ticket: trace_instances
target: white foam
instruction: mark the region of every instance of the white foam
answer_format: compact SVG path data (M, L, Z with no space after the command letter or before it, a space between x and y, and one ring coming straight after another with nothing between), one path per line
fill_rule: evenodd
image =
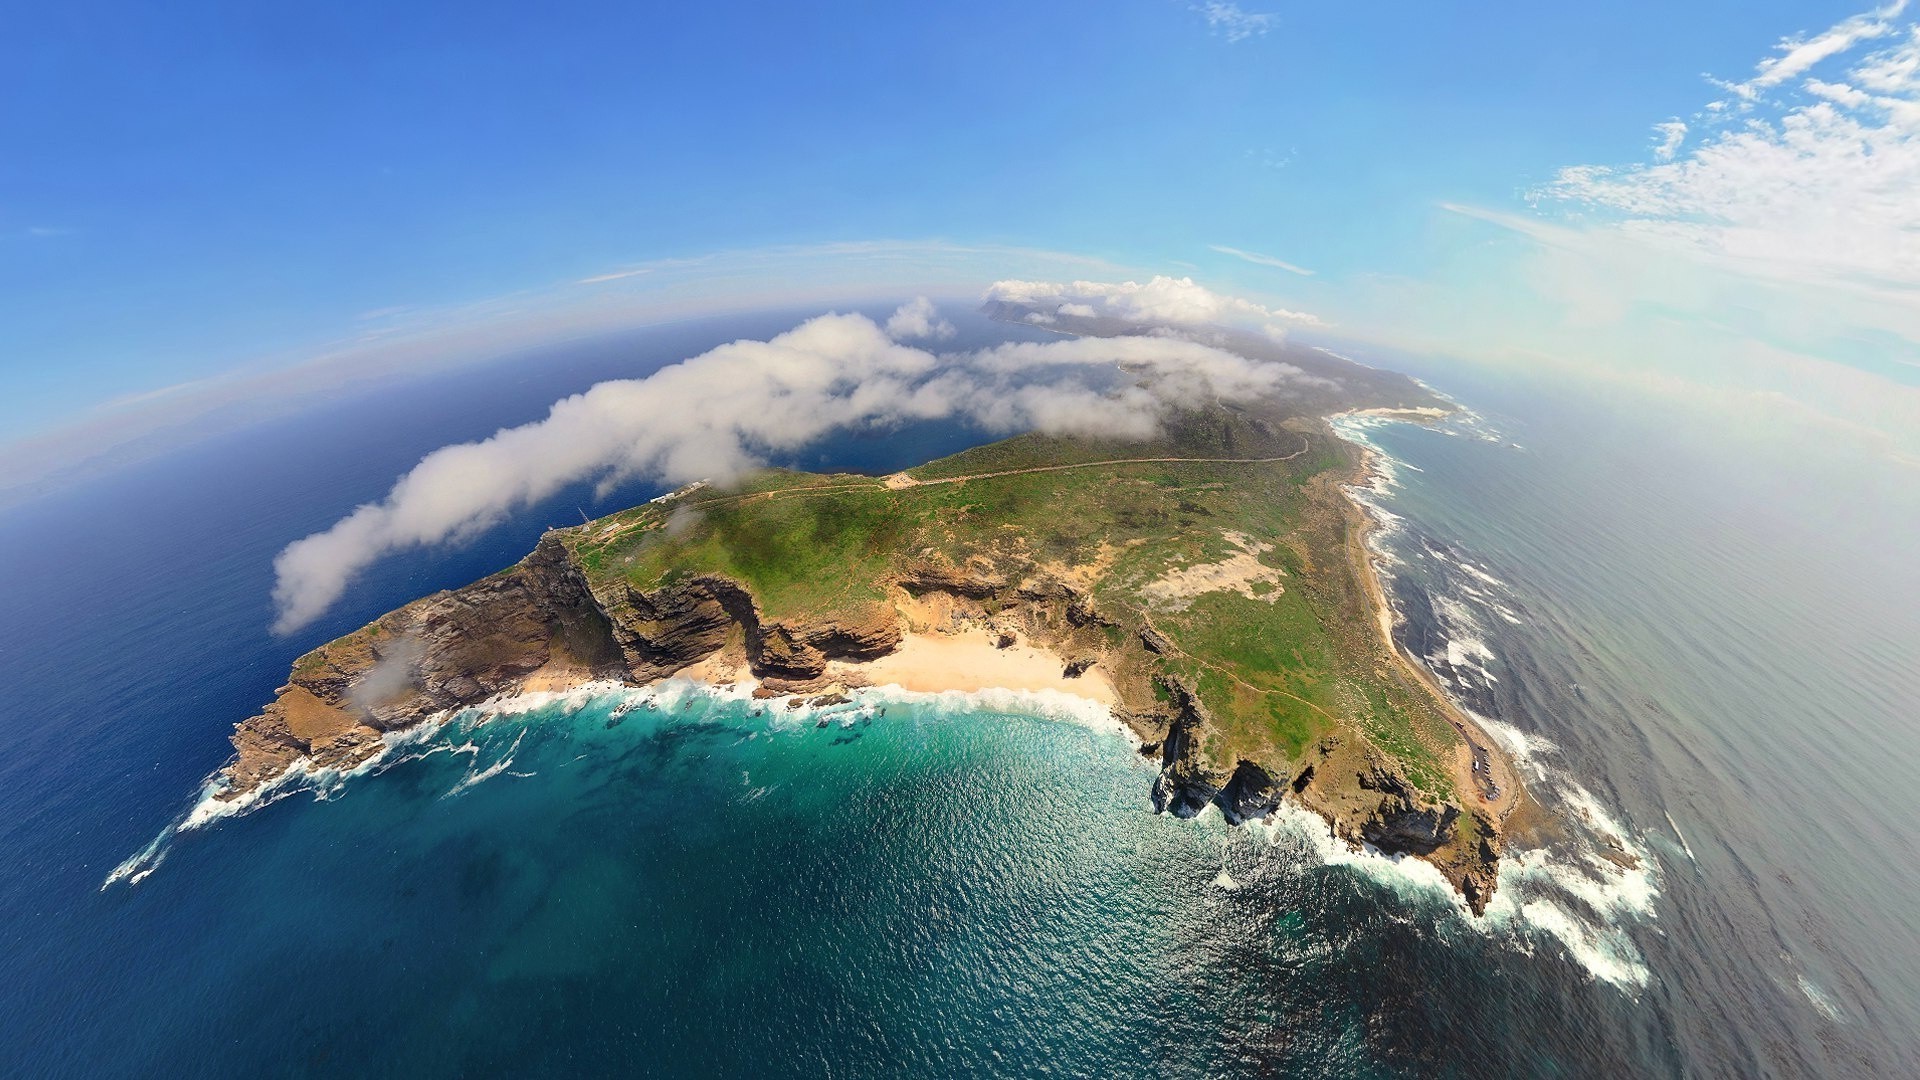
M1505 581L1492 575L1463 558L1455 560L1455 565L1466 571L1473 576L1488 584L1503 588L1509 587Z
M1597 930L1548 901L1530 901L1520 908L1520 917L1529 925L1556 938L1582 967L1595 977L1625 988L1638 989L1645 986L1649 977L1649 970L1637 951L1624 936L1608 928Z
M1316 813L1284 800L1268 820L1247 821L1244 828L1275 843L1286 837L1303 843L1318 863L1326 867L1342 867L1359 873L1402 898L1426 897L1444 899L1466 919L1474 918L1461 895L1436 867L1422 859L1404 854L1389 855L1367 844L1356 848L1336 836L1327 822Z
M1523 732L1515 726L1498 721L1472 710L1463 710L1474 720L1477 726L1495 740L1510 760L1525 767L1534 780L1544 779L1547 771L1542 756L1557 751L1558 747L1544 736Z
M1537 791L1544 795L1549 791L1568 809L1567 821L1589 834L1566 854L1539 848L1501 862L1500 891L1489 911L1556 938L1590 974L1625 988L1639 988L1647 982L1647 967L1627 933L1628 926L1655 918L1659 889L1658 864L1588 789L1547 767L1542 757L1558 750L1550 740L1477 714L1470 714L1516 764L1526 769Z
M1670 812L1664 814L1668 822L1689 860L1697 863L1697 859L1680 828L1674 820Z
M517 752L526 733L524 729L516 735L513 743L499 760L483 769L469 768L467 774L442 796L443 799L457 796L473 787L507 771L513 763L513 755Z
M1830 1021L1840 1023L1844 1019L1839 1005L1816 984L1802 973L1796 977L1799 988L1814 1008Z
M1657 865L1583 786L1549 771L1543 757L1558 750L1551 741L1466 710L1543 795L1548 789L1565 799L1588 834L1567 852L1535 850L1501 860L1498 868L1499 888L1484 917L1466 919L1472 926L1530 954L1541 941L1556 941L1589 975L1633 992L1646 984L1649 970L1627 931L1633 923L1654 917ZM1484 567L1444 550L1433 550L1433 557L1461 570L1457 596L1430 594L1443 641L1428 658L1429 667L1453 672L1454 677L1496 681L1487 665L1499 659L1486 642L1486 629L1468 602L1515 626L1525 622L1501 597L1511 597L1511 586ZM1387 456L1370 436L1374 427L1403 421L1393 417L1333 417L1334 431L1368 450L1373 469L1368 482L1345 490L1379 524L1367 544L1383 574L1395 563L1387 542L1403 525L1383 504L1408 464ZM1352 866L1398 891L1436 889L1455 899L1458 910L1468 912L1463 901L1433 866L1419 860L1394 861L1345 849L1321 823L1322 861ZM1476 412L1452 402L1459 410L1428 430L1491 442L1503 442L1495 428Z
M1115 716L1110 708L1099 701L1053 689L1023 690L991 688L974 691L919 692L889 685L862 688L849 692L857 703L908 703L938 706L942 711L972 711L1013 714L1074 723L1102 733L1118 735L1136 749L1142 744L1139 736Z
M558 691L531 691L498 695L471 707L439 713L412 727L385 734L374 753L351 769L319 768L308 758L297 759L275 777L244 794L228 798L231 785L221 771L207 777L188 811L105 877L101 889L116 883L138 884L164 861L171 844L179 835L231 817L244 815L295 793L310 792L316 801L327 801L341 794L352 779L440 753L465 754L478 758L483 748L468 738L459 743L431 741L450 726L462 734L496 721L556 709L566 716L576 716L591 704L613 700L618 708L649 704L662 713L677 713L697 703L753 701L751 684L710 684L675 676L643 687L614 680L596 680ZM793 729L831 713L848 723L871 717L888 702L932 704L944 710L1007 713L1073 722L1100 732L1118 735L1138 749L1139 737L1100 702L1056 690L991 690L926 693L887 686L855 689L851 705L815 706L802 696L767 700L765 714L773 726ZM509 771L525 731L521 731L501 759L485 767L474 767L442 797L454 797L500 774L531 776Z

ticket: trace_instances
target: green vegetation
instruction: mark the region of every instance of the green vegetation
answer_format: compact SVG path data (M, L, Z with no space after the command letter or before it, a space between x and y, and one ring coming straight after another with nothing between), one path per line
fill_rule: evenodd
M1334 438L1322 423L1272 408L1262 412L1213 408L1180 417L1162 439L1144 444L1020 436L912 469L910 487L868 477L766 471L729 491L705 489L565 531L565 539L589 574L651 590L695 574L723 574L749 588L769 620L820 619L890 604L903 573L925 565L1003 577L1013 584L1037 578L1068 582L1088 596L1104 623L1088 638L1106 652L1122 697L1149 705L1168 698L1155 679L1174 675L1192 688L1215 721L1204 747L1215 761L1296 762L1324 736L1354 729L1401 763L1410 779L1435 795L1453 794L1443 756L1457 739L1429 692L1413 680L1382 643L1353 552L1354 516L1336 488L1357 464L1357 450ZM1175 573L1249 558L1283 573L1171 597L1150 588ZM1140 645L1142 631L1159 634L1171 647L1155 654ZM1213 458L1233 461L1151 461L1147 458Z

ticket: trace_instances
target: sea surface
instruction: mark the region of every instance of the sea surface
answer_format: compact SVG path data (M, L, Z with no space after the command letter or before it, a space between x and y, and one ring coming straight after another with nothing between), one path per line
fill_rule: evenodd
M521 556L544 527L629 504L653 491L570 492L467 544L390 559L297 641L268 635L272 554L383 491L423 451L539 416L556 396L798 321L777 312L593 340L327 404L0 514L0 1063L7 1075L766 1075L1326 1076L1912 1075L1920 1070L1920 730L1920 573L1910 556L1920 510L1912 475L1801 431L1707 423L1693 411L1429 361L1416 372L1470 410L1436 428L1351 418L1343 430L1378 450L1381 471L1365 491L1402 638L1512 752L1559 827L1550 842L1505 864L1494 909L1474 919L1424 865L1342 850L1304 813L1245 829L1151 813L1152 768L1097 710L1062 696L869 694L844 707L790 710L678 683L531 697L415 732L360 775L309 777L249 814L208 816L196 793L227 756L226 733L270 698L296 654L418 594L467 582ZM978 431L918 428L838 441L794 464L887 471L978 442ZM963 342L1024 332L963 319Z

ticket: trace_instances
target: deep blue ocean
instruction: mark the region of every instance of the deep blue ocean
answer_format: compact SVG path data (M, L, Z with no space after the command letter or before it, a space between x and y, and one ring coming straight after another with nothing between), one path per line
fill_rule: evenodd
M1504 866L1496 907L1476 920L1422 867L1342 851L1304 814L1252 829L1151 813L1151 770L1118 735L1057 708L1000 699L876 697L817 713L787 713L670 684L651 693L574 694L505 714L467 713L397 749L370 773L296 792L254 812L169 835L228 752L227 733L271 698L295 655L419 594L468 582L522 556L545 527L620 508L655 491L570 492L466 544L387 559L322 623L287 641L269 635L272 555L384 490L425 451L540 416L556 397L799 321L779 313L656 328L381 387L176 452L0 514L0 1073L11 1075L784 1075L1327 1076L1913 1075L1920 1072L1920 570L1912 556L1920 504L1911 475L1796 431L1711 423L1686 410L1415 359L1405 365L1473 410L1441 428L1349 422L1385 463L1369 492L1403 637L1516 754L1565 836ZM792 465L888 471L973 444L980 433L931 426L843 439ZM969 319L961 342L1024 332Z

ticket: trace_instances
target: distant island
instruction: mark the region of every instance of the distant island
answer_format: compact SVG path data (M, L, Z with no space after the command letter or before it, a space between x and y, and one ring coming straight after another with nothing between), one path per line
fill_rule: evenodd
M725 490L700 484L596 521L549 531L523 561L477 583L417 600L301 657L271 705L237 726L220 799L242 800L296 771L353 768L384 752L391 734L500 696L611 681L641 686L674 676L745 687L767 700L830 706L877 684L922 691L1003 689L1070 692L1105 704L1161 769L1150 793L1156 808L1188 817L1213 804L1234 823L1267 816L1287 800L1319 814L1345 842L1430 861L1480 913L1495 890L1503 820L1525 795L1498 751L1391 642L1391 614L1365 550L1369 519L1343 489L1367 478L1366 452L1334 435L1327 416L1362 409L1430 419L1452 407L1413 380L1330 356L1288 352L1327 387L1248 405L1211 404L1170 413L1160 436L1145 443L1021 435L884 477L764 470ZM1281 348L1249 336L1232 347L1257 353Z

